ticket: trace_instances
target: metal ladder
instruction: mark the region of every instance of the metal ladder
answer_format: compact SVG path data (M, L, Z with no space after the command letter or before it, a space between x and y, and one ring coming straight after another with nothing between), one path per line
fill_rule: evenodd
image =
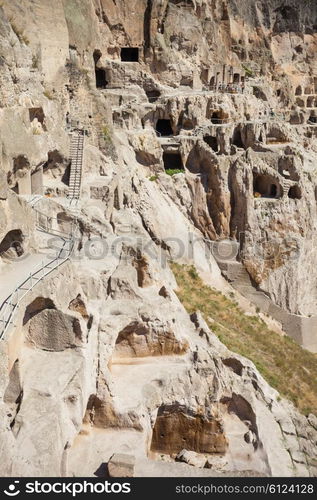
M69 191L67 196L71 203L74 201L77 202L80 198L82 175L83 158L84 146L84 140L85 138L84 131L80 131L72 134L71 138L70 149L70 155L71 163L69 185Z

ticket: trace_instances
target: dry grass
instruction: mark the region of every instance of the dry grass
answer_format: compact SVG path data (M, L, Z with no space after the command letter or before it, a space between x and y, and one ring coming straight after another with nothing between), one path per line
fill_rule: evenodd
M317 416L317 356L303 349L287 336L283 337L270 330L258 316L246 316L236 303L227 298L219 292L205 285L199 277L194 267L181 266L173 262L171 266L177 280L178 288L177 294L187 311L191 313L197 310L201 311L210 328L229 349L252 360L262 375L272 387L278 390L280 394L291 400L303 414L313 413Z

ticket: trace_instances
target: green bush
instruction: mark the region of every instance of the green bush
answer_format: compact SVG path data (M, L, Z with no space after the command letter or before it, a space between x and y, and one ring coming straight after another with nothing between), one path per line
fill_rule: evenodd
M175 175L179 173L184 173L184 171L180 169L166 169L165 172L166 174L171 176Z

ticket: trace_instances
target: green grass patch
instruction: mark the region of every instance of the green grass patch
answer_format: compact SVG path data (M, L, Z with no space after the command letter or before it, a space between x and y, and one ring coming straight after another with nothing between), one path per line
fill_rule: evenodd
M282 395L293 402L298 409L305 415L312 413L317 414L317 356L302 348L289 337L280 335L269 329L265 323L257 316L247 316L237 304L219 292L204 284L194 267L180 265L172 262L171 266L178 284L177 294L186 309L190 313L200 310L210 328L229 349L251 360L268 383Z
M184 170L180 169L167 169L166 168L165 173L168 175L172 176L179 173L184 173Z

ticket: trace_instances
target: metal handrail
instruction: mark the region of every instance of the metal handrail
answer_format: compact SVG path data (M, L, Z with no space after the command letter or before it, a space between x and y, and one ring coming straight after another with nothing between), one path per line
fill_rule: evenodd
M72 223L70 233L68 234L61 231L52 229L48 223L55 219L47 215L32 207L36 213L36 221L38 230L43 231L58 237L64 242L57 256L45 264L42 260L42 264L27 277L5 300L0 307L0 341L3 339L9 327L12 323L13 317L21 302L28 293L41 281L49 274L59 267L64 263L69 260L75 245L74 229L77 223L77 216ZM45 217L46 221L46 227L42 226L39 220L40 216ZM76 159L80 159L81 167L82 163L83 155L79 156L79 148L77 148ZM77 146L79 141L81 135L85 136L85 131L83 130L78 133L78 139ZM77 179L77 175L80 175L81 182L82 172L75 171L75 182ZM19 298L19 291L25 292ZM62 256L65 249L66 257ZM71 204L75 198L71 197ZM69 248L66 249L67 244L69 244ZM40 273L40 277L36 276Z
M67 261L68 261L73 251L75 243L73 233L71 239L65 240L62 247L59 252L58 256L45 264L43 260L41 266L37 270L30 273L29 277L20 284L7 298L2 304L0 308L0 313L3 319L0 319L0 323L4 324L0 329L0 339L2 341L12 321L14 315L24 297L41 281L48 275ZM70 243L68 251L66 249L67 256L63 258L63 253L68 242ZM19 293L22 289L24 292L20 298ZM38 277L36 275L42 272L42 276ZM23 288L29 283L28 289Z

